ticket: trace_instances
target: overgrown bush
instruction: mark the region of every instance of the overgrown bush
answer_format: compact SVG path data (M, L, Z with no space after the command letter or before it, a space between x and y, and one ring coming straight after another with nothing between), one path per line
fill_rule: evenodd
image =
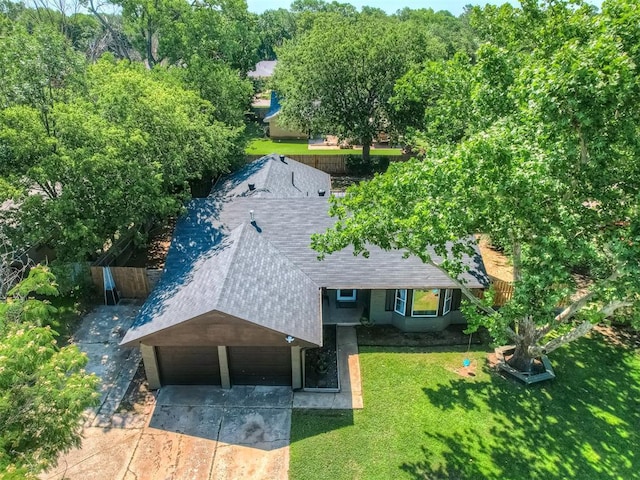
M94 291L89 264L84 262L66 263L54 261L50 266L52 272L56 278L57 288L61 296L67 296L77 299L86 299L92 295Z
M362 155L348 155L345 161L347 173L351 175L366 175L376 173L382 173L386 171L389 165L390 160L388 156L371 156L368 162L363 159Z

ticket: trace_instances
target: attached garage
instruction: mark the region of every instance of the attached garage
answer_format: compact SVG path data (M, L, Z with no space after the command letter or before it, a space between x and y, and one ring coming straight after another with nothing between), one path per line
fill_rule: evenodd
M162 346L155 349L161 385L221 385L221 379L217 347L177 346Z
M230 378L233 385L292 385L291 347L246 347L236 346L227 348Z

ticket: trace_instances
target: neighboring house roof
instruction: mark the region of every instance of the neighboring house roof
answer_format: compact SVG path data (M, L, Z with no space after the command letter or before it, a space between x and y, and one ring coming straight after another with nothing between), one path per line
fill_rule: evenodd
M123 341L129 343L215 310L318 345L322 344L322 322L320 316L320 288L388 289L403 288L455 288L452 280L440 270L413 257L404 258L403 252L370 247L370 257L354 256L352 248L337 252L320 261L310 246L311 234L323 232L336 222L328 214L328 198L319 196L318 190L330 191L330 177L325 173L290 159L271 155L255 161L217 183L210 197L191 201L185 216L178 222L162 278L148 299ZM466 259L470 271L465 277L470 288L485 287L488 283L480 255L478 251L474 257Z
M248 72L247 76L251 78L268 78L272 76L274 72L275 68L277 64L277 60L264 60L256 63L254 70Z
M276 116L280 113L281 107L277 93L272 89L271 94L270 107L263 121L267 122Z

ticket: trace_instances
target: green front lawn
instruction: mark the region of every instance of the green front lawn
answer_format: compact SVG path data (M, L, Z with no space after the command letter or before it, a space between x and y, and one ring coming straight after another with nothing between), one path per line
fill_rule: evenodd
M317 149L309 150L307 140L273 140L266 138L255 138L249 142L244 152L250 155L265 155L275 153L286 155L356 155L361 153L362 149ZM371 155L375 155L398 156L402 154L401 149L371 149Z
M360 411L294 411L291 432L290 479L554 479L559 478L596 479L640 479L640 351L614 346L596 333L552 353L552 359L557 375L556 381L526 388L484 369L486 351L473 351L469 356L478 366L475 377L463 378L454 372L465 357L464 350L362 347L360 353L365 409Z

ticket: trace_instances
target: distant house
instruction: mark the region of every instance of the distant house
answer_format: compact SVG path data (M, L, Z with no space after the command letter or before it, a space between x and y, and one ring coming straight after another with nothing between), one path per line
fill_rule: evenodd
M275 68L277 64L277 60L264 60L257 63L254 70L247 72L247 76L250 78L259 79L265 79L269 78L273 75Z
M324 231L335 222L328 214L330 175L282 156L271 155L257 160L218 182L209 197L192 200L176 227L163 275L121 343L141 347L147 378L152 389L169 384L217 384L226 387L241 384L289 385L299 389L302 385L304 350L322 345L323 324L355 325L365 316L372 324L391 324L406 332L439 331L451 324L466 322L459 311L461 294L452 280L438 269L423 263L416 257L403 258L403 252L370 248L370 257L354 256L350 249L338 252L321 261L310 247L310 235ZM467 260L469 270L465 277L469 288L484 289L488 283L480 253Z
M271 91L270 100L259 97L255 98L252 104L252 108L257 118L262 119L264 123L268 124L268 136L273 139L308 139L308 133L288 129L281 126L278 120L281 108L278 96L275 91ZM253 79L260 80L265 80L271 77L277 64L277 60L269 61L259 61L253 70L248 72L247 76Z
M278 96L276 92L272 90L271 95L270 107L263 121L269 125L269 137L273 139L308 139L308 134L306 133L288 129L281 126L278 120L281 108Z

